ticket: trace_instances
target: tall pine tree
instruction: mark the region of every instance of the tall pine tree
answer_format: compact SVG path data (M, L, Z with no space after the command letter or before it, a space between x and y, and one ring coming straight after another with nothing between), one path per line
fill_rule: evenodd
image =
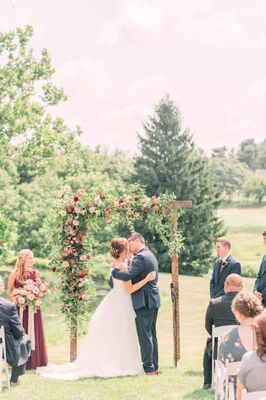
M166 95L156 107L154 116L144 123L145 136L139 136L141 153L135 160L135 173L132 180L146 186L148 195L163 193L175 193L177 200L192 200L193 208L184 212L179 221L179 227L184 237L184 248L179 256L180 269L181 273L199 275L207 272L211 264L213 245L216 237L221 234L222 222L218 219L216 212L219 202L219 193L211 177L207 160L195 148L192 136L188 130L182 130L182 119L180 111L174 102ZM166 250L156 237L144 227L141 227L148 239L150 246L157 252L161 270L170 271L170 258Z

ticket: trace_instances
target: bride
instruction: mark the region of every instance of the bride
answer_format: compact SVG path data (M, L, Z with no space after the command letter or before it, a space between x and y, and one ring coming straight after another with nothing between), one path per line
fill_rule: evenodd
M87 377L102 377L107 378L111 377L142 374L143 372L139 345L135 323L135 315L130 294L138 290L148 282L155 279L155 272L151 272L141 281L135 284L130 281L124 282L113 278L113 288L105 297L99 305L92 316L89 326L88 333L80 345L75 362L62 365L50 365L36 369L42 376L56 379L75 380ZM111 241L111 254L113 258L112 268L126 269L125 259L128 252L128 244L126 238L116 238Z

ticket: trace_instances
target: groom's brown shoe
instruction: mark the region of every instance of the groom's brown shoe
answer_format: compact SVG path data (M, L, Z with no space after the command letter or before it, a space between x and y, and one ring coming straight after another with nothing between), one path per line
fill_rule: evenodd
M151 371L149 372L145 372L145 375L152 376L153 376L157 375L155 371Z
M158 369L153 372L157 375L160 375L161 373L162 372Z
M19 381L15 382L10 381L10 387L15 387L21 384L20 383Z

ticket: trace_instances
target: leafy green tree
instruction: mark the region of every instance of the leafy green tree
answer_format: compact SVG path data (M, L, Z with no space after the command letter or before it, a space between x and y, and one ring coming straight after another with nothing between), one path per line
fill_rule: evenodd
M263 199L266 194L266 179L261 177L255 176L251 176L250 178L246 180L243 186L243 191L245 195L248 199L253 196L259 204L261 203Z
M255 139L248 139L241 142L239 150L237 152L237 159L241 162L246 164L250 169L254 171L257 167L258 164L257 159L258 153L257 149L257 145L254 140Z
M155 114L144 123L145 136L139 136L141 153L135 160L135 173L132 179L146 186L148 195L163 193L175 193L177 200L192 200L194 209L186 211L180 219L179 227L184 237L184 249L179 256L180 262L180 269L182 273L198 275L207 272L211 264L213 244L215 239L221 232L222 225L215 212L219 204L219 193L211 177L207 160L196 151L191 135L188 130L183 130L181 114L177 106L167 95L159 102L155 109ZM146 234L150 243L155 249L158 255L161 269L170 271L170 260L164 249L152 232ZM145 227L141 227L143 232Z
M60 102L67 100L62 88L58 88L51 82L55 71L53 67L47 50L43 49L39 59L35 58L29 42L33 34L32 26L27 26L23 29L18 28L7 33L0 33L0 55L1 59L0 68L0 146L4 149L6 158L12 157L18 161L18 170L21 182L28 182L37 174L43 173L47 160L59 154L69 152L77 143L75 139L80 130L72 131L66 126L61 118L53 118L48 112L49 108L56 105Z
M231 156L216 156L211 158L209 162L212 173L215 181L218 187L221 194L226 197L228 202L234 201L233 200L236 195L240 196L242 191L242 186L246 179L252 176L251 172L246 165Z
M260 142L257 146L258 158L258 168L262 169L266 169L266 139L261 143Z

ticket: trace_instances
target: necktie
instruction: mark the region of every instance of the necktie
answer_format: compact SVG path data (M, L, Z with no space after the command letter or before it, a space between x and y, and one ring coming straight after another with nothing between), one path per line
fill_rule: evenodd
M219 262L218 267L218 275L220 275L222 268L223 262L222 258Z

